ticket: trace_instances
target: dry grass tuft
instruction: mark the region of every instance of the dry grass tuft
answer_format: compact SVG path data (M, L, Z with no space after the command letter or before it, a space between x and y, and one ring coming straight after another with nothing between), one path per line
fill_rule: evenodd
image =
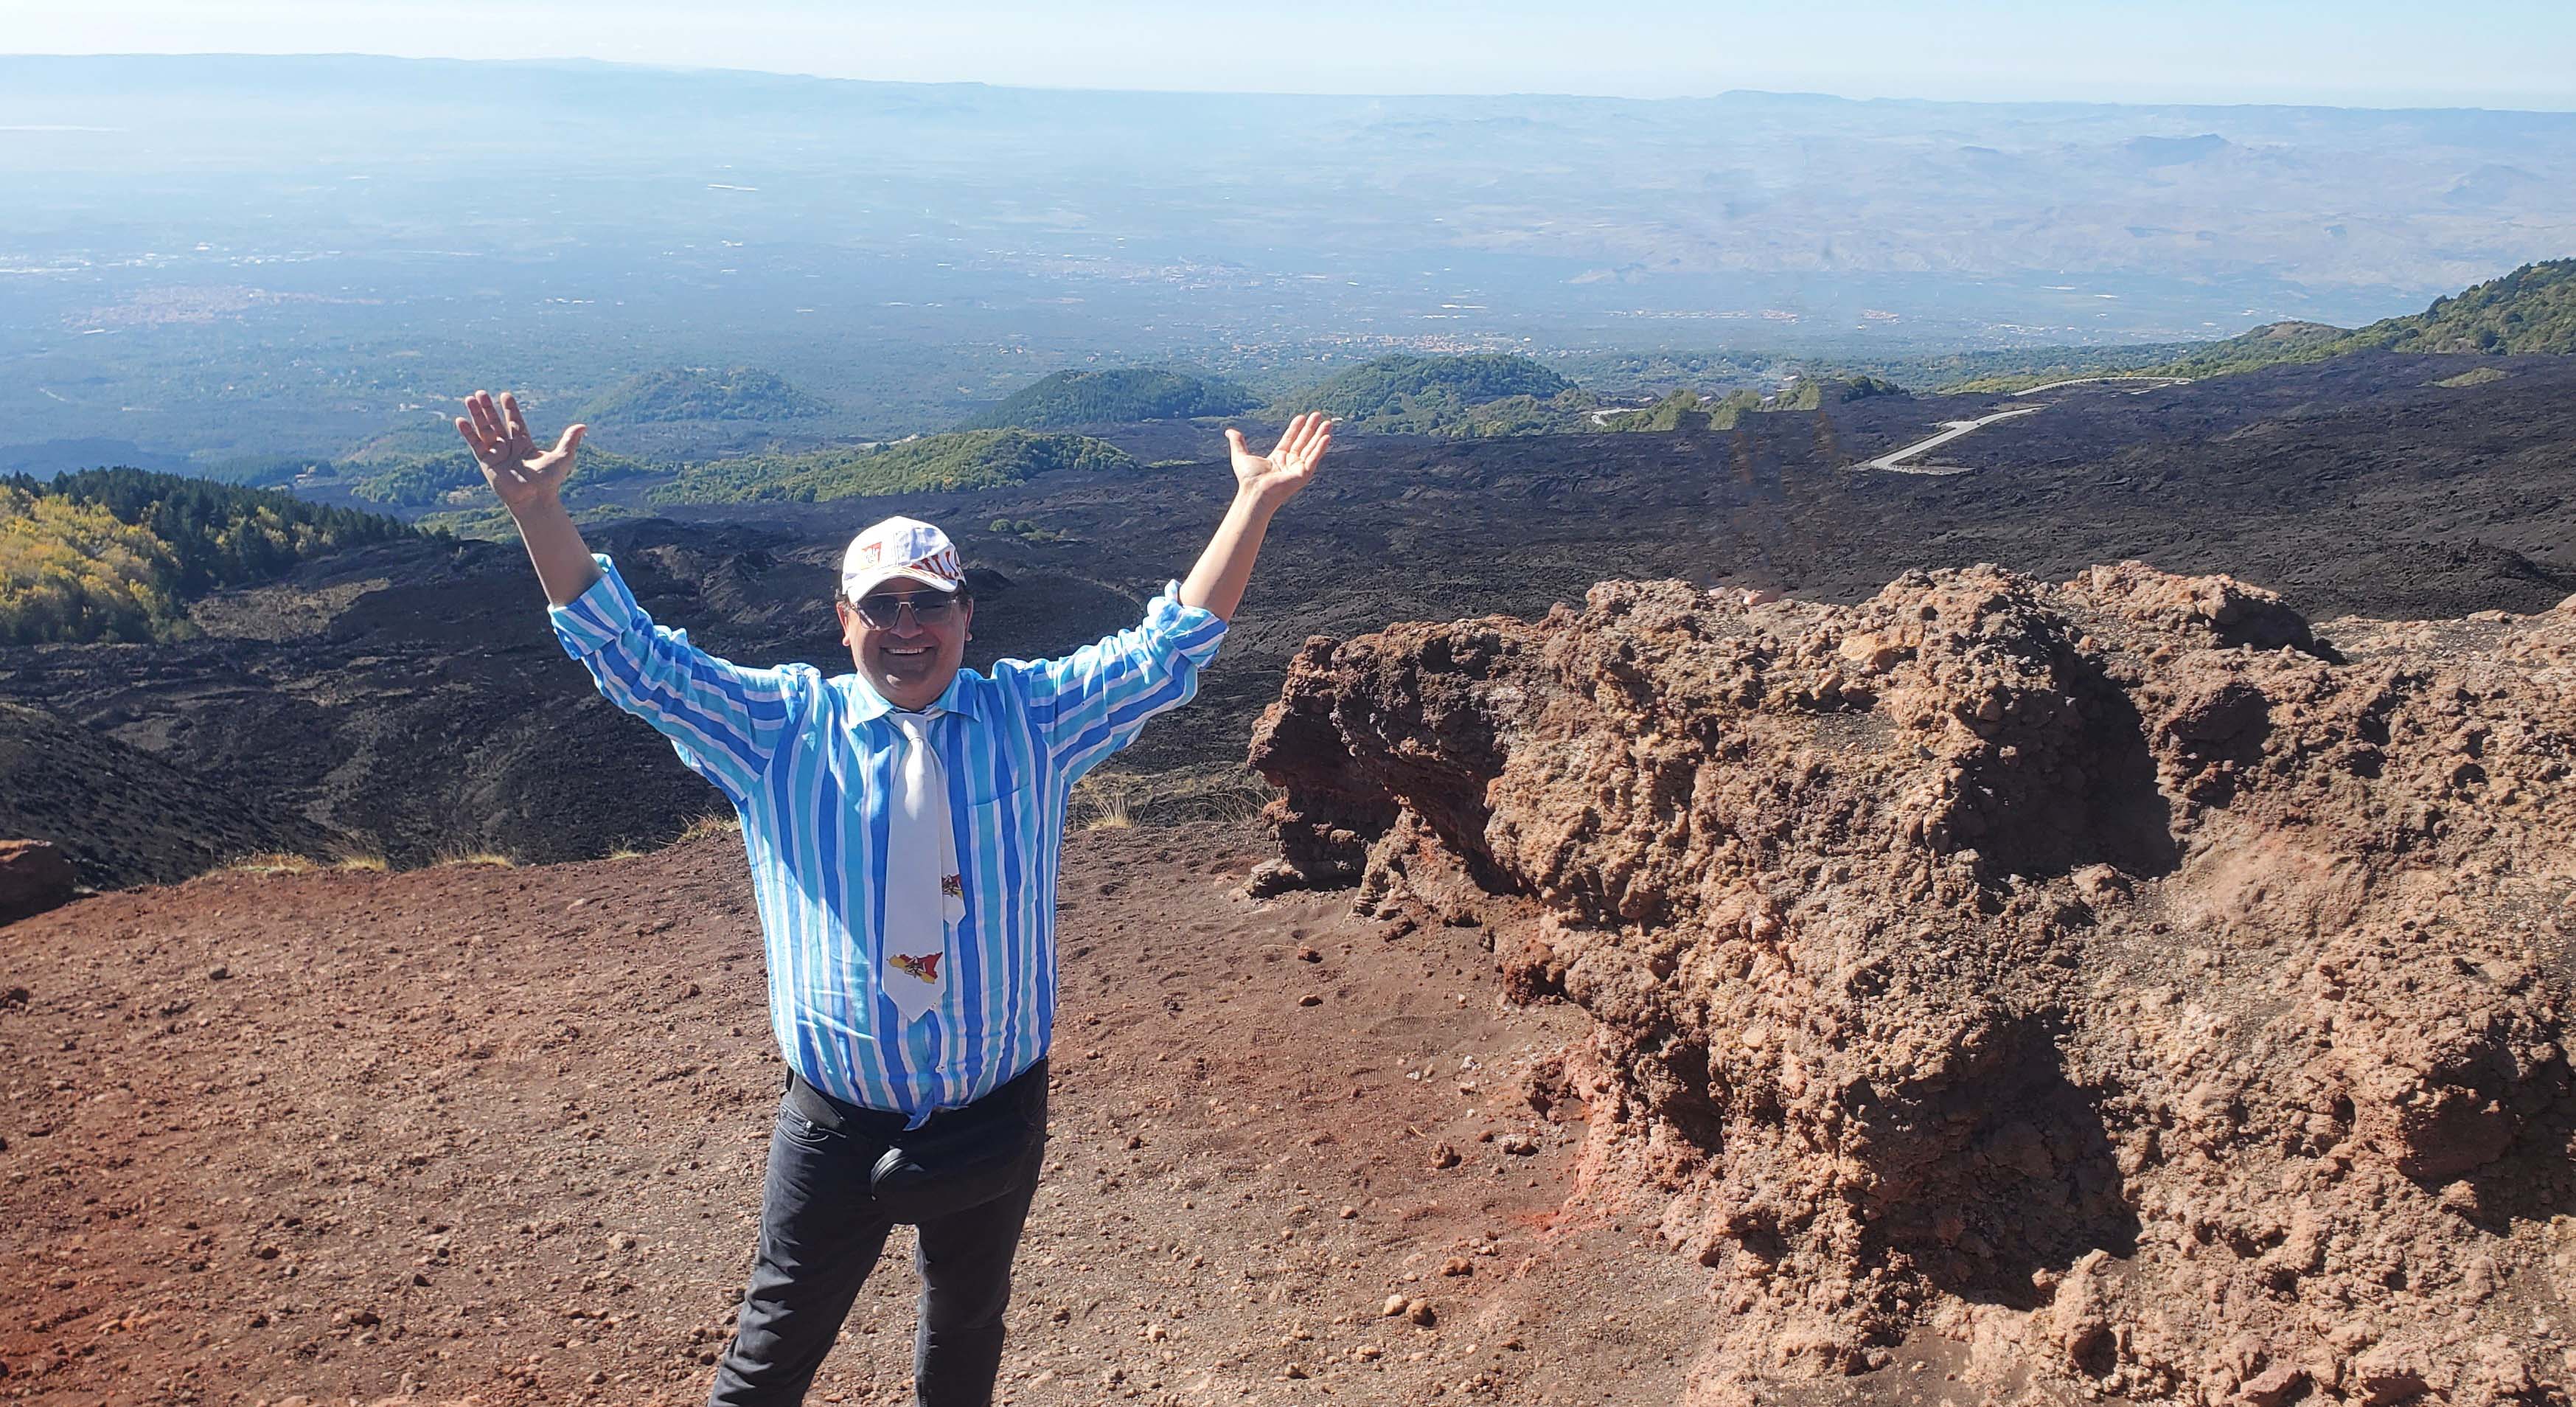
M312 872L321 867L315 860L307 856L274 852L246 856L218 868L217 872L267 875L278 874L303 874Z
M518 862L512 857L494 852L443 852L433 857L429 867L436 868L464 866L486 866L506 868L515 868Z
M1153 774L1093 771L1075 786L1067 812L1069 829L1123 829L1141 825L1171 825L1194 823L1244 824L1256 819L1276 793L1256 775L1236 766L1203 771Z
M266 875L301 875L327 871L354 872L386 872L390 867L383 855L365 852L349 852L322 858L281 852L263 852L244 856L214 868L207 873Z
M678 836L675 843L692 841L718 835L738 834L741 827L739 814L710 812L691 821Z

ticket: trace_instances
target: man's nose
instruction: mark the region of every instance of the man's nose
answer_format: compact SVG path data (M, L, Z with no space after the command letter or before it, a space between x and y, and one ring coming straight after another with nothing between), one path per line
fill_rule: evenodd
M921 622L911 603L907 600L896 603L896 619L889 632L900 639L923 633Z

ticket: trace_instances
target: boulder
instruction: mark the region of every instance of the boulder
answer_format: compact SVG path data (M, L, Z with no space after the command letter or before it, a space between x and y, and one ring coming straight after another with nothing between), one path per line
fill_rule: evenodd
M69 859L60 848L46 840L0 840L0 923L47 910L69 900L75 888L75 875Z

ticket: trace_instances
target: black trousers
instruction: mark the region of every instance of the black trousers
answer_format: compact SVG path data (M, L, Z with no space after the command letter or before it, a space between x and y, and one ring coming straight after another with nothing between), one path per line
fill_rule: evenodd
M869 1194L869 1173L905 1120L900 1116L835 1104L800 1082L791 1082L774 1124L768 1160L757 1258L731 1345L717 1372L709 1407L783 1407L801 1402L880 1255L893 1224ZM920 1407L984 1407L991 1402L999 1369L1013 1260L1043 1161L1043 1140L1032 1140L1022 1173L1002 1196L981 1205L917 1223L916 1267L922 1281L915 1341L915 1397ZM1036 1099L1042 1127L1046 1064L1042 1061L987 1099Z

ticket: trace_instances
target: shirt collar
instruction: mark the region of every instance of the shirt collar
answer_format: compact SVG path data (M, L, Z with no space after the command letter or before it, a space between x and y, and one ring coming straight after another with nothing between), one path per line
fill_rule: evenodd
M924 712L929 713L948 712L975 719L979 716L976 701L978 691L971 686L970 680L980 678L972 671L961 668L941 695ZM875 691L863 676L854 672L846 677L851 681L851 718L854 723L872 722L893 711L895 707Z

